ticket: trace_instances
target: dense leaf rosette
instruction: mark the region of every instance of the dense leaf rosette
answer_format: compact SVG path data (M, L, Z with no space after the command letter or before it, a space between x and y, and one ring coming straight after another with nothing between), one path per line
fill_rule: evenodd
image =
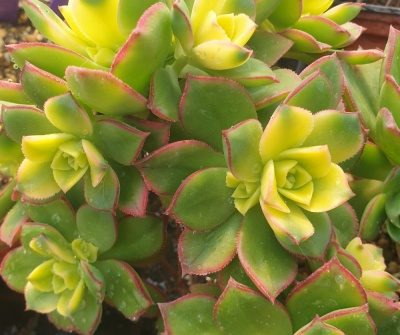
M243 12L235 13L238 9L240 12L240 5L230 0L219 0L211 2L206 0L195 0L190 16L189 10L184 1L178 1L174 4L172 21L174 32L185 54L196 63L208 69L219 70L224 70L237 67L245 63L251 55L252 51L245 48L244 46L250 38L257 26L249 16Z
M23 225L21 235L22 246L8 253L1 266L1 275L10 287L25 294L27 308L42 313L49 314L50 319L59 327L77 331L83 334L92 334L100 322L103 302L105 298L127 317L138 317L151 305L152 301L140 278L132 268L123 262L107 258L97 259L103 254L112 248L117 239L117 227L115 217L110 213L96 210L86 205L81 206L75 214L67 202L60 202L47 209L54 209L50 216L38 206L29 212L35 216L50 224L29 222ZM54 227L61 223L63 234ZM95 225L97 230L93 231Z
M314 145L307 140L314 132L314 115L303 109L284 105L275 112L264 131L257 120L249 120L223 132L225 145L224 149L230 170L227 174L226 182L227 186L235 189L232 195L234 199L236 209L244 215L253 206L260 204L265 216L278 238L285 244L296 245L308 239L314 232L314 227L303 211L319 213L331 210L349 199L353 194L348 185L346 177L341 168L332 161L328 145L321 143Z

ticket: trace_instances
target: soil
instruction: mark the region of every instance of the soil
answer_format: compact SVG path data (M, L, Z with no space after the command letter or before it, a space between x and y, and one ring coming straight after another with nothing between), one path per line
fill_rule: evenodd
M10 290L0 277L0 335L58 335L75 334L61 331L57 329L50 323L45 315L41 315L31 311L25 311L25 304L23 295ZM40 42L45 41L44 37L31 25L25 13L21 9L16 23L0 23L0 80L8 80L17 83L19 76L19 68L14 68L9 54L6 49L5 45L23 42ZM147 319L143 318L136 322L129 321L122 314L104 304L102 322L94 335L119 335L123 334L138 335L156 335L155 319ZM400 278L400 264L395 245L384 231L375 243L383 249L384 257L387 262L387 271ZM170 294L169 298L173 299L185 293L186 286L177 276L174 286L167 282L163 282ZM362 2L381 5L400 6L400 0L371 0ZM152 268L153 273L143 273L153 278L155 271L169 271L170 265L164 263ZM172 232L172 240L176 240L177 230L175 226ZM173 267L177 267L177 260L170 257L170 262L173 263ZM161 273L158 278L170 277L170 274Z

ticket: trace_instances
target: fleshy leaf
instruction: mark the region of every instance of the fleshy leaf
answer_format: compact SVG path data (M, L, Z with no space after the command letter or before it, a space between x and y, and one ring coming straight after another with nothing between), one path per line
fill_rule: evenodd
M139 154L146 138L150 134L141 131L124 123L115 120L107 119L102 119L95 122L94 125L93 141L96 147L98 147L103 154L111 158L117 162L124 165L131 165Z
M61 47L57 45L46 43L19 43L21 44L8 45L7 48L18 67L22 68L25 62L28 62L39 68L60 78L64 78L66 69L69 66L77 66L92 69L100 69L102 67L81 55L74 52L69 49Z
M278 6L277 6L272 14L268 16L268 21L272 23L274 26L280 30L282 30L291 26L298 21L301 16L302 12L302 1L298 0L284 0L279 2ZM290 11L287 9L290 8Z
M47 313L51 312L56 309L59 301L60 297L53 292L43 292L36 289L31 283L27 283L24 294L25 292L26 307L28 310L32 310L36 311L40 313Z
M291 50L306 53L321 53L327 51L331 48L331 45L317 41L313 36L301 30L295 29L289 28L291 29L287 29L280 33L283 36L293 41L294 43Z
M227 79L219 78L199 77L188 75L184 92L180 107L179 116L185 131L195 139L202 140L216 149L222 151L221 132L240 122L251 118L255 119L257 118L254 105L251 98L248 94L240 85L233 81Z
M42 222L47 224L57 229L70 243L75 238L76 234L76 229L75 214L70 204L63 198L44 204L38 205L33 203L25 202L24 204L24 208L27 213L33 222Z
M274 65L290 48L294 44L291 40L277 34L265 31L256 30L250 39L247 44L253 51L254 57L264 62L269 66Z
M5 256L1 265L0 272L3 279L7 284L11 288L19 292L23 292L25 287L27 283L27 278L30 273L39 265L44 261L43 257L31 252L30 250L25 250L22 246L12 250Z
M26 95L23 90L23 86L19 83L9 82L1 79L0 84L0 101L6 101L11 103L22 104L32 104L32 102Z
M48 198L52 196L61 191L60 188L54 179L51 167L50 168L51 162L40 163L36 163L29 160L25 159L21 164L18 171L17 178L17 190L29 197L35 199L41 199Z
M79 209L76 214L77 227L79 234L84 240L93 244L99 248L99 253L105 252L111 248L116 241L117 233L117 224L114 216L110 213L97 210L87 205L82 205Z
M397 164L400 164L400 130L393 116L388 109L382 108L379 112L376 121L376 141L381 150L384 151L390 160Z
M308 33L320 42L328 44L334 46L338 46L343 44L349 39L351 35L347 30L331 20L326 18L322 16L316 16L310 15L308 16L304 16L297 21L292 27Z
M248 90L255 104L257 110L267 107L282 100L294 89L301 83L301 79L294 71L287 69L278 69L273 71L280 82L265 86L250 88Z
M335 327L343 331L347 335L357 335L361 332L366 335L376 335L376 328L371 318L368 313L368 306L366 303L365 305L358 307L343 309L339 311L335 311L323 316L321 319L326 323Z
M230 279L227 286L217 302L214 311L215 318L220 329L229 334L238 335L248 332L252 334L263 334L288 335L292 335L292 326L289 316L283 307L279 302L272 303L258 292L251 289Z
M377 334L382 335L390 335L395 334L398 330L400 326L400 310L398 304L378 293L369 291L367 293L368 300L369 312L376 326L377 330Z
M391 112L394 120L398 126L400 123L400 114L398 111L400 108L399 99L400 101L400 87L393 76L386 75L380 91L379 102L379 108L386 108Z
M321 321L320 317L317 315L313 320L313 321L297 331L294 335L322 335L320 334L329 335L347 335L340 331L340 330Z
M11 246L17 241L23 223L28 221L30 219L25 212L26 211L19 200L8 212L5 216L2 223L0 227L0 239L8 245Z
M318 70L305 79L301 85L300 85L288 95L284 102L289 105L301 107L305 109L309 110L314 113L318 112L322 110L333 109L337 107L334 97L332 87L330 83L324 74L319 70ZM314 93L319 92L316 94Z
M178 78L174 70L171 66L165 66L167 67L157 69L154 74L151 81L149 99L148 108L157 116L168 121L177 121L179 116L178 114L179 106L182 94L181 89L178 82Z
M71 316L71 320L74 326L75 330L81 333L91 334L95 331L101 320L102 310L102 305L90 292L86 291L82 299L81 306L79 306L76 312ZM82 308L83 302L86 302Z
M340 51L342 50L337 51L337 55L338 59L342 60L351 65L359 65L372 63L376 62L384 57L384 53L380 50L376 49L370 49L366 50L360 50Z
M282 152L286 150L300 146L305 140L312 130L314 122L312 114L308 111L298 107L283 105L281 105L272 116L270 121L265 129L260 142L260 152L263 164L266 164L269 160L274 159ZM285 129L291 129L291 136L287 136ZM270 144L274 142L274 146Z
M194 173L187 178L181 185L176 192L172 202L166 213L171 216L178 222L190 229L204 231L217 227L236 211L231 196L232 190L225 185L225 179L227 170L223 168L208 168Z
M303 144L304 147L318 145L327 144L330 152L332 162L337 163L343 162L353 156L360 151L364 144L364 139L363 132L358 115L355 113L348 113L331 110L325 110L314 115L314 128Z
M216 272L220 270L230 262L236 253L236 237L243 218L239 213L235 213L220 225L212 230L204 232L193 232L188 230L184 230L179 240L178 248L179 256L182 268L182 275L189 274L205 275L212 272Z
M358 229L358 222L356 214L354 210L348 203L345 203L329 211L328 214L332 222L336 237L337 240L340 246L344 247L357 235Z
M375 239L378 235L381 227L387 218L387 216L385 208L385 204L387 200L387 194L379 193L370 200L365 208L360 221L360 225L359 236L366 240L371 240Z
M97 261L95 265L102 273L106 281L106 301L116 308L126 317L130 319L138 318L153 303L146 289L144 284L136 272L126 263L117 260Z
M128 216L118 220L118 237L113 247L98 257L100 259L106 259L113 258L129 262L139 262L147 259L158 253L164 245L165 241L164 223L157 217L150 215L144 218L136 218Z
M144 97L118 78L107 72L99 70L86 69L73 66L67 68L65 75L68 86L74 96L83 101L97 112L107 115L113 116L130 115L141 115L147 111L147 101Z
M37 0L25 0L21 3L28 16L40 33L50 40L59 45L83 55L87 55L86 48L88 46L85 41L76 35L53 11L45 4Z
M174 35L176 37L185 53L189 54L194 44L194 39L193 32L190 20L190 13L185 1L179 0L173 3L171 11L171 24Z
M356 278L346 269L340 263L335 256L328 262L312 274L305 280L297 285L291 292L286 302L286 307L292 319L294 330L297 330L312 320L316 314L323 315L341 309L362 306L367 302L366 294ZM329 290L325 290L328 286Z
M229 129L222 132L224 147L224 151L226 160L231 172L237 179L252 182L259 180L262 168L262 164L259 149L259 145L263 130L261 124L256 120L251 120L243 121L243 122Z
M331 8L321 14L321 16L333 21L338 24L341 25L347 22L352 20L358 15L361 10L363 6L361 3L352 3L348 2L350 3L342 3Z
M65 133L74 135L83 138L91 136L93 130L90 118L86 112L73 98L70 93L67 93L56 97L53 97L46 101L44 108L48 120L56 127Z
M127 41L117 54L112 65L111 72L113 74L141 94L146 96L148 92L148 87L153 72L163 64L169 52L172 36L172 32L170 24L170 13L168 7L162 3L157 3L152 6L142 15Z
M57 95L66 93L68 89L65 81L27 62L22 69L21 76L21 83L23 87L25 93L31 101L32 100L38 107L43 107L43 106L47 99Z
M106 170L105 174L100 183L95 187L93 187L90 178L87 173L84 179L85 191L85 198L89 205L96 209L114 212L118 201L119 193L120 188L119 183L117 176L110 166ZM103 192L106 188L108 192Z
M213 317L213 311L216 300L213 296L202 294L188 294L172 302L159 304L165 327L168 333L176 335L196 334L213 335L220 335L222 334L218 329Z
M148 200L148 196L149 190L137 168L133 166L115 166L114 169L118 177L119 182L120 186L120 194L119 198L118 207L121 211L127 214L135 216L144 217L146 213L146 207Z
M210 167L225 167L226 165L223 155L215 151L204 143L192 140L187 140L168 144L155 151L137 163L137 166L143 175L149 188L154 192L158 194L168 194L173 195L185 178L200 169Z
M243 267L249 276L259 289L273 304L279 293L283 290L293 281L296 273L297 265L294 257L282 248L264 217L264 215L258 207L254 207L250 211L246 213L243 224L238 236L238 252L239 258Z
M61 132L57 128L52 125L47 119L44 113L38 109L26 106L3 106L1 116L2 114L2 124L8 136L15 141L21 143L23 136L36 135L43 135Z

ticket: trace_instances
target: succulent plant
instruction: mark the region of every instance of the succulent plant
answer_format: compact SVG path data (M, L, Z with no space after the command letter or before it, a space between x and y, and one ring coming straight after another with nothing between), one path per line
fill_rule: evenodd
M0 267L1 278L14 290L24 293L28 308L47 315L58 328L93 335L101 321L102 303L107 302L132 321L143 316L155 317L160 334L242 334L249 331L256 334L303 335L320 334L365 334L393 335L399 328L398 278L385 271L382 249L366 241L376 238L385 220L390 237L399 242L398 178L397 75L398 31L392 28L385 54L377 50L342 50L360 35L362 28L350 22L361 9L359 4L343 4L329 9L333 1L283 0L216 0L139 1L117 0L72 0L60 8L64 21L38 0L22 0L23 7L39 31L53 43L25 43L6 46L12 58L21 71L20 83L0 82L1 119L0 138L0 192L1 242L9 249ZM279 66L279 60L288 56L310 64L300 73Z

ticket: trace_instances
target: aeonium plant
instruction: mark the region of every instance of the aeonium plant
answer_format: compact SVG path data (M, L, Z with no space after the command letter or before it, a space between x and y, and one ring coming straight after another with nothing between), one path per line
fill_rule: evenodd
M40 32L54 43L24 43L7 47L21 74L19 83L0 82L1 117L0 146L0 173L5 183L0 192L1 218L0 239L11 249L2 262L0 274L11 288L24 293L28 308L47 315L58 328L92 335L101 321L102 303L109 303L131 320L143 316L157 317L158 332L166 334L242 334L249 331L259 334L360 334L392 335L399 329L398 278L385 272L381 249L361 241L374 214L359 224L350 203L360 205L358 183L365 174L376 179L377 191L364 187L369 195L391 200L385 208L394 225L398 224L396 151L390 149L390 118L385 110L396 110L387 97L396 95L394 81L387 76L381 96L383 111L376 118L376 131L359 95L350 64L369 63L369 69L379 68L383 52L367 50L349 52L340 49L354 41L363 29L349 22L362 8L357 4L343 4L330 9L331 1L285 0L216 0L139 1L121 0L72 0L62 8L63 22L43 3L37 0L23 0L23 7ZM286 55L311 63L300 73L277 66L277 61ZM383 70L396 77L396 45L393 38ZM368 175L364 166L381 153ZM364 205L355 206L358 215L370 200L366 195Z

